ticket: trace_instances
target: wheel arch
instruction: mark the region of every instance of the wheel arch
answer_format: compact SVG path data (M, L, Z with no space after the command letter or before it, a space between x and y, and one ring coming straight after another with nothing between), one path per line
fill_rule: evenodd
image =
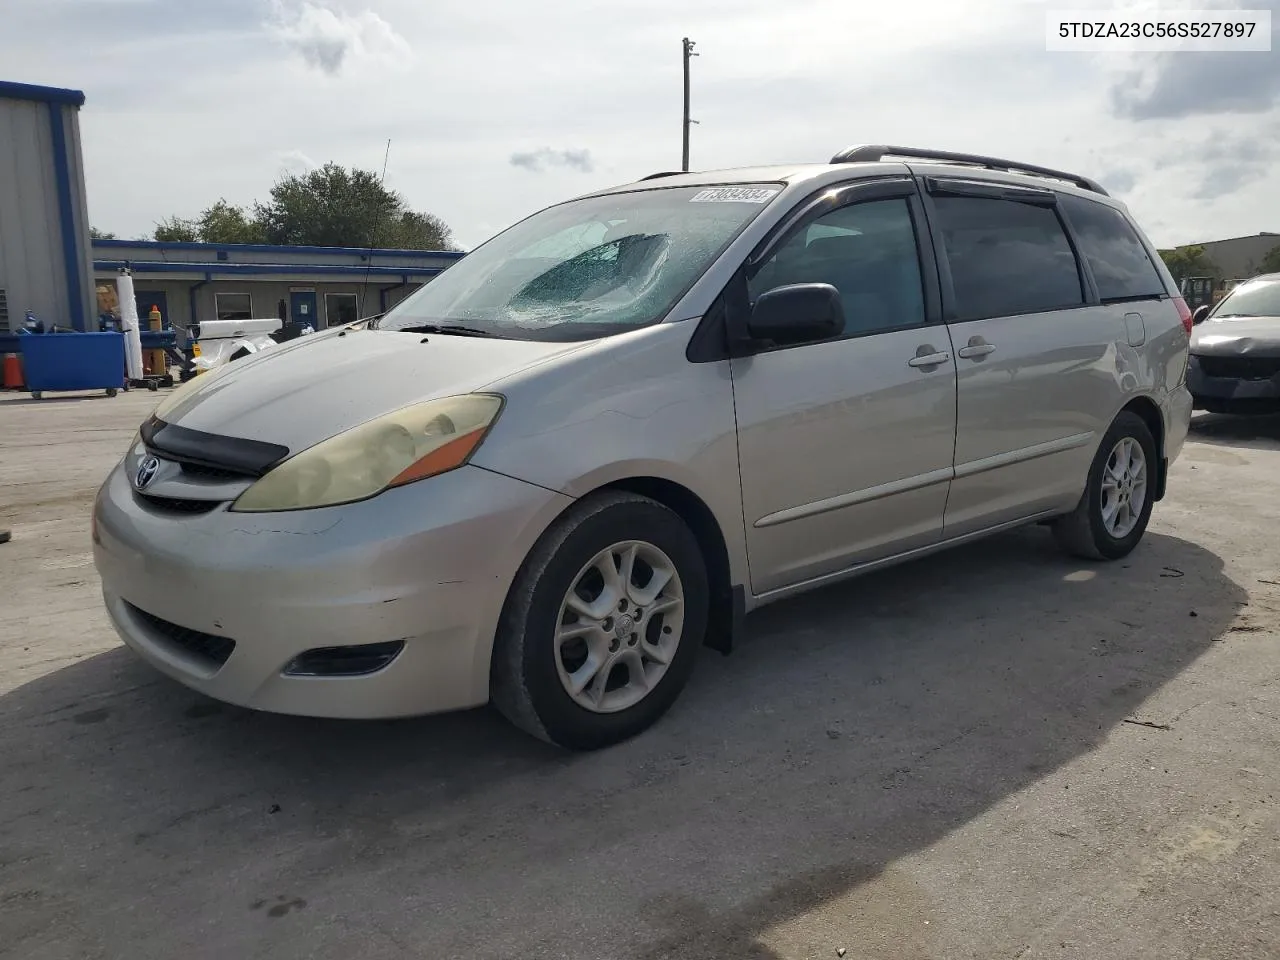
M1134 413L1142 419L1149 429L1156 444L1157 460L1155 466L1156 478L1154 500L1159 501L1164 499L1168 466L1165 454L1165 427L1163 414L1159 405L1148 395L1139 395L1130 399L1121 410Z
M603 491L614 490L630 492L654 500L676 513L688 526L698 541L707 565L708 581L711 587L710 613L706 645L726 654L731 650L733 637L745 612L745 590L743 586L733 584L728 545L718 520L708 504L691 489L675 481L661 477L640 475L618 479L596 487L587 496Z

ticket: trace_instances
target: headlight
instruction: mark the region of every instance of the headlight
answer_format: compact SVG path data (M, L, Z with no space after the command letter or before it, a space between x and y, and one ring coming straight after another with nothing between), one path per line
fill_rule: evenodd
M464 465L482 441L502 408L503 399L497 395L473 394L434 400L409 406L346 431L285 460L241 494L230 509L242 512L263 512L314 508L367 499L389 488L433 476Z

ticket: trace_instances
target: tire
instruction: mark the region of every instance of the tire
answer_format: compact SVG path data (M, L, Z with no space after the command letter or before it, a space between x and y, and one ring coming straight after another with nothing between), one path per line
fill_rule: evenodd
M620 491L590 496L572 507L544 533L523 564L508 594L496 638L491 670L491 700L509 721L529 734L570 750L593 750L629 739L654 724L671 706L688 679L707 630L709 589L705 562L697 539L677 514L651 499ZM608 586L593 563L607 552L617 574L633 544L636 572L618 605L604 598ZM571 590L590 597L597 576L602 590L594 602L613 612L602 619L586 619L571 609ZM644 591L656 582L655 572L668 563L674 574L650 600ZM604 665L576 698L567 687L590 674L592 657ZM585 637L556 642L559 631L571 632L581 626ZM634 611L639 604L642 612L633 634L625 610ZM671 649L662 649L672 635L677 637ZM634 587L637 577L645 580L645 588ZM583 706L584 700L597 700L597 706ZM653 608L666 605L666 612L654 613ZM650 652L660 660L645 662ZM645 614L643 603L653 604Z
M1147 527L1154 502L1158 464L1156 444L1146 423L1131 411L1122 411L1114 420L1100 444L1090 468L1086 488L1075 510L1054 523L1052 529L1058 543L1068 554L1091 560L1117 560L1129 554L1139 543ZM1104 474L1108 474L1113 454L1126 442L1138 445L1144 458L1142 500L1136 511L1132 509L1138 485L1133 484L1128 501L1133 524L1126 532L1123 525L1111 530L1104 510L1110 497L1104 490Z
M117 388L106 388L106 397L111 398L117 396Z
M31 397L36 400L41 400L44 394L40 391L31 391Z

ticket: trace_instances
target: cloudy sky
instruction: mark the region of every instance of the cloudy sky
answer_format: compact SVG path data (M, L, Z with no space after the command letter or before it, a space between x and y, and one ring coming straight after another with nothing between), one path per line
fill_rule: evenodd
M147 236L158 219L171 214L190 216L220 197L242 204L265 195L278 175L328 161L378 170L391 139L387 181L416 207L444 218L463 246L474 246L515 219L565 197L680 165L680 38L693 37L700 56L693 61L693 168L824 159L850 143L898 143L993 154L1089 173L1126 201L1160 246L1280 229L1280 53L1079 54L1045 52L1045 9L1157 8L1155 2L953 0L480 0L0 0L0 79L80 88L88 95L81 119L90 209L95 225L125 237ZM1223 0L1200 0L1163 8L1232 6ZM1280 0L1247 0L1233 6L1277 9Z

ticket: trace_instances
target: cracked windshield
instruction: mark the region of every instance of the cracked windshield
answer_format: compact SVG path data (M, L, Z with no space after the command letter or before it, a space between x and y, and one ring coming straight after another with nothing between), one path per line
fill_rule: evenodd
M776 185L750 185L727 188L666 188L585 199L553 207L527 219L475 250L384 317L378 327L390 330L418 331L457 328L457 332L527 340L582 340L615 334L656 323L731 241L781 189Z

